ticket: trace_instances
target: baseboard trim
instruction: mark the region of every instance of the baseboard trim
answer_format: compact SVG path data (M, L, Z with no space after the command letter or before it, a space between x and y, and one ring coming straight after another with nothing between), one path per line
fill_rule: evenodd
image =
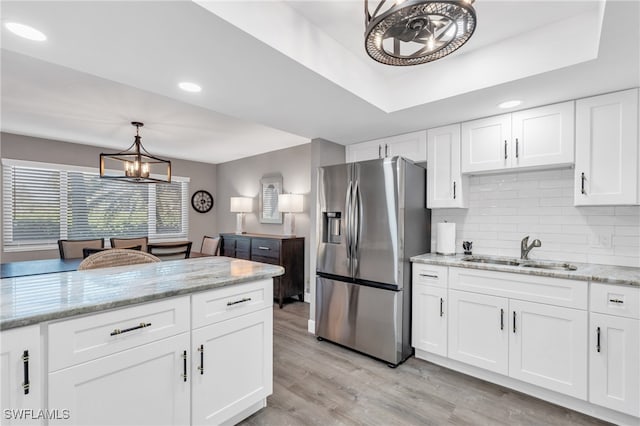
M513 378L489 371L454 360L417 349L416 348L415 357L486 381L500 385L567 408L610 422L620 425L639 425L639 418L635 417L593 404L587 401L582 400L539 387Z
M308 321L308 332L315 335L315 321L310 319Z

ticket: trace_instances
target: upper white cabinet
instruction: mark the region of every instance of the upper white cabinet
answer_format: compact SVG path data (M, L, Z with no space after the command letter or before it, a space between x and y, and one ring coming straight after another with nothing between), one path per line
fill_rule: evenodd
M578 100L576 104L576 151L574 204L579 206L584 205L631 205L640 202L638 169L640 164L638 148L638 89L624 91Z
M38 424L43 424L43 418L38 419L24 415L26 410L32 410L33 416L37 416L38 410L43 409L43 361L41 349L39 325L29 326L4 331L0 333L1 348L0 353L0 374L2 378L0 392L3 425ZM66 406L57 406L61 408L69 408ZM21 409L23 416L19 418Z
M415 162L424 162L427 160L426 145L426 131L420 131L350 145L346 147L346 157L347 162L355 162L395 156L401 156L409 159Z
M461 175L460 162L460 124L446 126L427 130L427 150L429 162L427 169L428 180L427 203L427 208L466 208L466 195L469 177Z
M574 101L562 103L462 123L462 140L461 165L462 173L476 173L518 168L542 168L550 166L569 165L574 162Z

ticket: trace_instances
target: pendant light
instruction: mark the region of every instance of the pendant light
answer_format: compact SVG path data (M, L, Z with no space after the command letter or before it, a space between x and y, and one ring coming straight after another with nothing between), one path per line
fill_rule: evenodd
M136 127L136 135L133 144L125 151L112 154L100 153L100 177L104 178L117 179L135 183L171 183L171 161L161 159L152 155L143 147L139 133L139 128L145 125L141 122L134 121L130 123ZM105 174L107 169L122 170L122 174L109 175Z
M476 13L472 5L475 0L380 0L371 14L368 0L364 0L365 6L365 48L371 58L383 64L399 66L418 65L442 58L452 53L468 41L476 27Z

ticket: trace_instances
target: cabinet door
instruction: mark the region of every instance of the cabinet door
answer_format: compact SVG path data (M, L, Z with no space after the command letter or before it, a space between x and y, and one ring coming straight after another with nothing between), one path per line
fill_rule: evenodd
M272 393L272 348L273 344L272 331L272 307L263 310L204 327L193 331L192 336L193 349L198 355L193 358L192 418L193 424L206 424L217 425L226 421L264 399Z
M418 349L437 354L443 356L447 356L447 320L448 316L447 299L447 289L443 288L414 284L413 288L412 309L412 346Z
M419 131L395 136L387 138L382 142L382 150L384 153L384 157L402 156L418 163L427 161L427 142L426 131Z
M48 424L83 425L109 424L114 425L182 425L190 423L189 400L191 376L187 369L189 365L182 354L189 349L189 333L185 333L127 350L49 374L49 407L69 409L70 419L54 421L50 420ZM186 381L183 377L185 370L188 375ZM188 357L194 355L187 352Z
M382 158L384 157L384 143L379 140L376 140L349 145L346 146L346 162L355 162L368 160Z
M462 123L461 160L461 167L462 173L467 173L498 170L511 167L511 159L513 155L510 149L511 131L511 113L468 122Z
M464 292L449 289L449 309L448 352L450 358L502 374L508 374L508 299L500 297Z
M468 178L461 175L460 166L460 124L442 127L428 130L427 135L428 164L427 171L428 176L427 180L428 186L427 193L428 197L427 208L441 208L466 207L465 195Z
M595 313L591 313L590 321L589 354L589 398L590 402L637 417L640 416L640 361L638 357L640 350L640 321L633 319Z
M510 303L509 322L509 375L514 378L581 399L587 400L587 355L585 349L587 342L587 311L522 301L511 299Z
M624 91L580 100L576 101L576 152L574 205L607 205L638 204L638 89Z
M3 331L0 335L1 346L0 357L0 374L1 379L0 397L2 412L2 425L43 424L42 418L34 421L33 417L37 415L38 410L43 409L42 368L43 364L41 347L39 326L29 326ZM33 416L30 416L28 410L32 410Z
M574 161L574 101L561 103L517 112L512 114L512 137L511 141L512 165L519 167L528 167L554 165L571 165Z

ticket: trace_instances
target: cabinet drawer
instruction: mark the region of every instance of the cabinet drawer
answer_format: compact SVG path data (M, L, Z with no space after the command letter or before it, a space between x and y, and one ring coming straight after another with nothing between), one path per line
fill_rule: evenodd
M596 283L591 283L590 311L630 318L640 319L640 288L635 287L611 285Z
M240 238L236 240L236 244L235 245L236 251L245 252L249 252L251 244L251 239L249 238Z
M448 267L444 266L432 265L427 264L413 263L413 284L421 284L445 288L447 288L448 280Z
M279 259L271 257L262 256L256 255L252 255L251 260L252 261L256 262L260 262L270 264L279 265Z
M251 246L251 253L252 259L256 257L264 257L276 259L279 259L280 255L280 240L269 239L253 238Z
M48 326L49 346L49 372L81 363L185 332L189 330L189 296L182 297L128 307L52 323ZM143 323L146 327L138 327Z
M451 267L449 271L449 288L478 293L487 294L515 299L586 310L588 306L588 282L573 280L514 273L458 268Z
M192 327L196 328L233 318L271 306L273 298L273 279L266 279L259 281L234 285L192 295Z

